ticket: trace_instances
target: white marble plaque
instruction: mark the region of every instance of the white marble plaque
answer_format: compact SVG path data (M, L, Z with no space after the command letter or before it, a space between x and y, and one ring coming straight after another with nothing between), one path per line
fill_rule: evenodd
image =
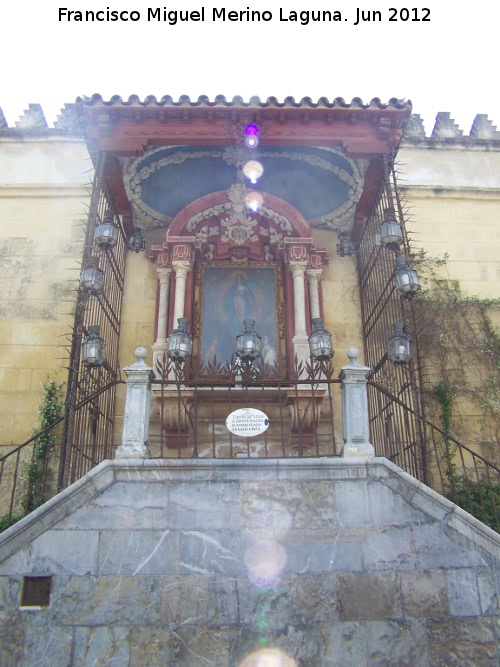
M250 437L262 434L266 431L269 425L269 420L266 414L258 409L250 408L243 408L232 412L226 419L226 425L229 431L234 435L245 437Z

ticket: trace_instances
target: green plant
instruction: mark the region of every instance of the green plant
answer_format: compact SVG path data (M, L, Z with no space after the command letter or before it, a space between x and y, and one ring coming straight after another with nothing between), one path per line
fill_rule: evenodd
M422 373L428 401L428 414L438 418L444 431L473 447L493 464L500 464L500 336L493 323L500 312L500 299L485 299L464 294L458 281L446 279L446 257L435 259L422 252L413 255L414 265L418 267L424 288L414 303L416 323L421 356L424 361Z
M0 532L4 531L12 525L16 523L23 518L24 514L13 514L11 517L7 514L0 518Z
M47 483L51 473L48 467L49 458L58 440L58 433L57 428L49 428L53 423L59 419L63 405L61 398L61 392L62 384L58 384L48 376L43 385L43 396L38 408L39 426L33 434L40 433L36 439L30 461L25 463L22 472L22 476L25 486L23 497L23 509L25 514L34 510L46 500L47 492Z
M500 526L500 483L491 484L485 479L474 481L467 476L454 473L450 479L450 486L446 496L450 500L493 529L498 531Z

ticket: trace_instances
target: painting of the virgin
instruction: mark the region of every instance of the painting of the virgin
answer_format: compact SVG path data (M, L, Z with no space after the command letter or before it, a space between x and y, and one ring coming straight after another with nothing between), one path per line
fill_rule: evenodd
M255 329L263 339L266 338L270 347L276 349L276 301L274 268L231 268L205 267L203 284L202 313L202 346L201 353L203 365L229 362L235 351L236 336L244 330L244 319L255 319ZM269 356L274 361L275 357Z

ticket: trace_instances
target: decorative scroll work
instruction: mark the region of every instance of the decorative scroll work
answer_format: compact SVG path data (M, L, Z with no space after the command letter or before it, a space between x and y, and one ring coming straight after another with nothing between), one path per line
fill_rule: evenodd
M239 193L237 201L214 206L211 210L212 217L219 217L227 213L237 217L244 228L245 208L239 211L231 210L243 205L244 179L242 167L249 158L248 149L242 146L229 146L222 148L207 146L162 146L150 149L137 158L122 158L123 178L126 191L134 212L135 224L145 229L169 225L179 211L179 206L191 196L197 198L225 189L230 193ZM288 187L280 181L267 180L263 192L290 201L309 221L312 227L341 230L349 226L363 187L368 161L349 159L336 147L263 147L252 153L253 158L262 159L271 174L273 162L291 176ZM286 221L267 207L260 213L273 220L281 231L287 232ZM204 218L194 218L192 223L195 228ZM297 186L301 178L306 185L302 190ZM203 214L210 217L210 208ZM316 182L317 187L307 187Z
M251 215L245 200L247 189L243 183L231 186L228 191L228 201L221 204L209 207L191 217L186 225L186 231L195 233L195 247L200 248L212 237L217 236L222 232L219 240L223 243L233 243L240 246L248 242L258 242L260 236L269 238L269 244L278 244L283 240L284 234L278 232L275 227L259 225L258 220ZM293 227L287 218L269 207L263 206L259 211L259 216L271 221L288 236L293 235ZM221 230L217 225L205 225L199 228L200 224L207 220L212 220L219 217Z

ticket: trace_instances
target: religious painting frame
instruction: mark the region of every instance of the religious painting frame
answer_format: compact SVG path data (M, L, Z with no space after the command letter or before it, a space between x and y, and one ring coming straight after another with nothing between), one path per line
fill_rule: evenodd
M204 373L209 369L226 367L234 360L236 336L242 332L244 319L255 319L254 328L261 337L261 359L271 370L281 368L285 357L285 309L283 267L281 263L273 262L250 262L243 265L229 264L225 262L210 261L197 264L195 281L193 319L193 353Z

